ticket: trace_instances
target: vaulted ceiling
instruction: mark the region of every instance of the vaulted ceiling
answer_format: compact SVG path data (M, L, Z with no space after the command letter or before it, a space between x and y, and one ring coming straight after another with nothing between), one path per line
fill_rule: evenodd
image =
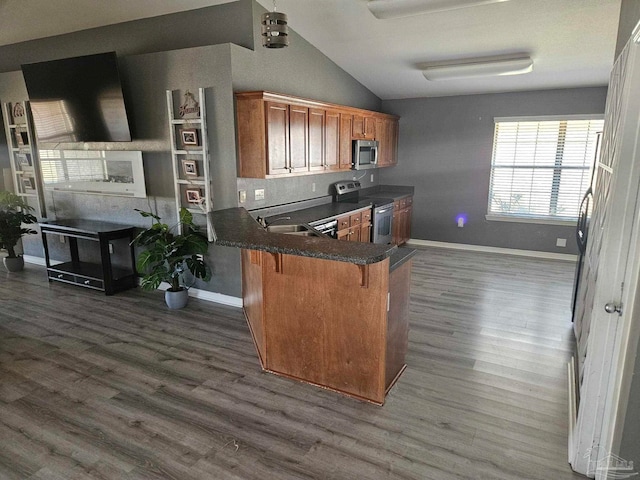
M368 11L367 0L277 0L277 10L287 13L290 27L382 99L404 98L606 85L613 60L621 0L514 0L394 19L379 20ZM56 0L0 0L0 46L8 44L137 19L224 3L229 0ZM526 53L534 60L534 72L523 75L477 78L443 81L427 81L417 67L420 63L507 54ZM273 10L273 0L258 0L266 9Z

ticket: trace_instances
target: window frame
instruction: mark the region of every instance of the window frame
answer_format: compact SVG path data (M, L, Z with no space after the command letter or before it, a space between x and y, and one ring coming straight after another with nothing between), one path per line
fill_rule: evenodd
M485 219L489 221L542 224L549 225L574 226L578 217L569 217L565 219L551 216L535 215L528 215L491 212L492 199L491 195L492 189L492 180L494 176L494 167L496 144L496 127L501 122L505 123L510 122L542 122L549 121L558 122L594 120L604 120L604 114L574 114L570 115L525 116L503 117L494 117L494 129L492 151L490 161L490 167L486 214ZM561 164L555 166L553 170L562 171ZM591 159L592 163L588 169L594 168L594 159ZM598 151L598 146L596 146L596 155Z

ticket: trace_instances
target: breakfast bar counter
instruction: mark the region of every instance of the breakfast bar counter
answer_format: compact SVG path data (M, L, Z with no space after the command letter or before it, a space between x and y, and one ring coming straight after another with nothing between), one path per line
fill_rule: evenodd
M387 245L342 241L323 236L302 236L266 231L243 207L210 212L211 223L214 227L216 245L241 248L243 309L255 344L262 368L266 371L308 383L380 405L406 367L405 358L408 345L410 275L413 250Z

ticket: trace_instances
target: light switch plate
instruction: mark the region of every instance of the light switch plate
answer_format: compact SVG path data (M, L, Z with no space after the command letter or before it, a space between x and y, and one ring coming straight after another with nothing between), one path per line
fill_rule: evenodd
M557 238L556 245L558 247L566 247L566 245L567 239L563 238Z
M241 203L245 203L246 201L247 196L246 194L246 190L240 190L239 193L239 202Z
M254 199L257 201L266 199L265 198L265 190L264 188L262 189L255 189L254 195Z

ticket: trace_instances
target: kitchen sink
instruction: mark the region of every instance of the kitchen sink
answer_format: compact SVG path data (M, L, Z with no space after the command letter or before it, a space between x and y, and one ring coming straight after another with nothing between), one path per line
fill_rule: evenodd
M296 224L294 225L272 225L266 227L266 231L272 233L277 233L293 235L302 236L315 236L319 237L324 235L314 230L310 227L306 225L300 224Z

